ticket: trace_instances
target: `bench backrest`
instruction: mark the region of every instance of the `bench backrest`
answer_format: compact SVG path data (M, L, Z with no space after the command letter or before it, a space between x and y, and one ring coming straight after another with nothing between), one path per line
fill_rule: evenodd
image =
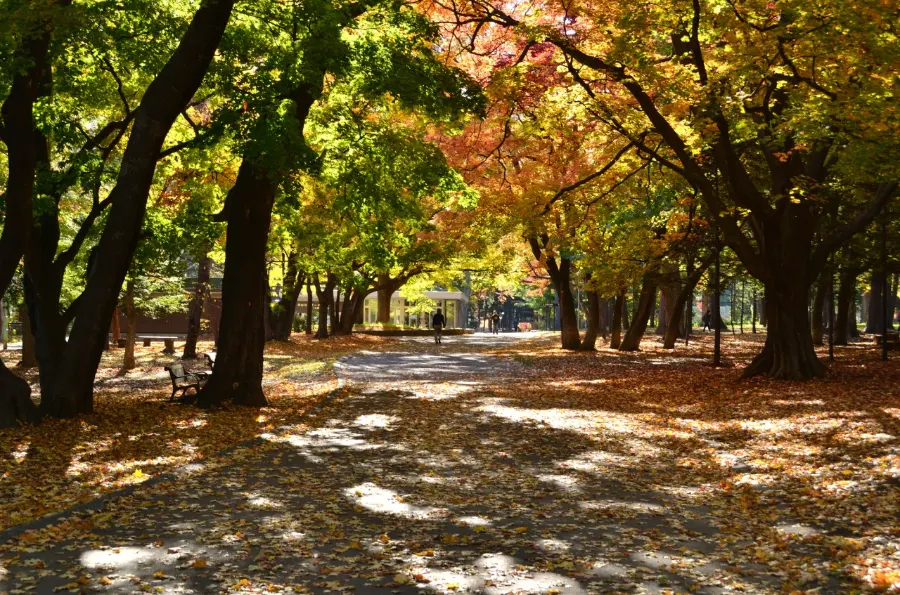
M176 363L166 367L169 372L172 379L174 380L184 378L186 375L183 364Z

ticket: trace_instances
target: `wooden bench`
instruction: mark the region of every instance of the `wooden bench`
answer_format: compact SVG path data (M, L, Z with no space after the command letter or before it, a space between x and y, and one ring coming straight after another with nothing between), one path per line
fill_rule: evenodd
M175 400L177 392L181 392L182 398L186 397L187 389L194 388L195 394L206 381L209 375L205 372L194 372L186 370L182 363L174 363L164 368L169 373L172 384L172 393L169 400Z
M887 346L889 350L900 350L900 333L892 332L889 331L886 335ZM873 335L875 345L881 347L885 339L885 335L879 334Z
M148 337L144 336L144 337L139 336L135 339L141 341L144 347L150 347L152 342L164 342L164 348L163 353L170 355L175 354L174 342L180 338L178 337L166 337L160 336ZM123 348L126 346L127 338L120 338L117 342L118 347Z

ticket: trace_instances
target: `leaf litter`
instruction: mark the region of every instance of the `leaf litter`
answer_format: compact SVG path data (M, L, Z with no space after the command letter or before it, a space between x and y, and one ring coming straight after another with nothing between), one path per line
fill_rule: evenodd
M900 369L895 362L881 363L872 349L858 345L840 350L828 378L810 383L735 382L736 370L707 367L708 338L671 354L649 341L640 354L561 352L547 337L536 340L434 345L414 342L368 346L348 364L364 370L306 424L272 423L259 444L204 459L200 470L111 501L103 513L75 517L2 546L0 585L12 591L209 592L355 592L373 588L399 592L572 593L826 593L900 591L900 463L898 445ZM745 363L759 346L758 338L727 339L726 347L735 364ZM423 376L411 354L445 359Z

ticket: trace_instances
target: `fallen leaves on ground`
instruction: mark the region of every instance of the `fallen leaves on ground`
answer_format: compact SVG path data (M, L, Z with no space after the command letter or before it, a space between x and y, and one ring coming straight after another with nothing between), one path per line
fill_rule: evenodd
M318 341L296 334L290 343L270 343L266 346L264 389L271 406L257 410L229 407L209 411L167 402L172 386L164 367L178 358L159 353L162 346L136 347L137 367L121 375L122 348L105 352L97 376L94 414L68 420L49 419L37 426L0 431L0 530L66 509L123 486L142 482L294 421L337 385L330 366L341 356L386 342L374 337L349 337ZM185 361L187 369L208 370L203 359ZM33 386L34 396L40 398L35 369L25 374ZM14 367L19 354L5 351L4 361ZM201 343L198 352L214 350L212 343Z
M202 470L113 501L103 513L74 518L1 547L0 586L108 590L340 593L362 589L571 595L590 593L812 593L897 592L900 588L900 451L900 364L882 361L868 344L841 348L827 378L807 383L736 381L738 369L709 367L710 338L700 336L692 346L667 353L650 339L641 353L569 353L556 349L554 338L494 343L476 339L440 346L406 341L356 358L349 384L305 425L265 433L260 444L207 460ZM761 337L726 337L726 356L738 367L761 346Z

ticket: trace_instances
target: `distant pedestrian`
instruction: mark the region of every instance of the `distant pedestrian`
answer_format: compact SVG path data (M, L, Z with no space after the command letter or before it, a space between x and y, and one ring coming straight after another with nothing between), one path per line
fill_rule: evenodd
M438 308L437 312L432 318L432 326L434 330L434 338L436 344L441 344L442 340L442 330L445 325L445 319L442 313L440 308Z
M711 311L707 310L703 316L703 329L704 331L708 330L712 331L711 323L712 319L712 315Z
M498 313L494 312L491 318L492 322L492 328L493 334L499 334L499 327L500 317Z

